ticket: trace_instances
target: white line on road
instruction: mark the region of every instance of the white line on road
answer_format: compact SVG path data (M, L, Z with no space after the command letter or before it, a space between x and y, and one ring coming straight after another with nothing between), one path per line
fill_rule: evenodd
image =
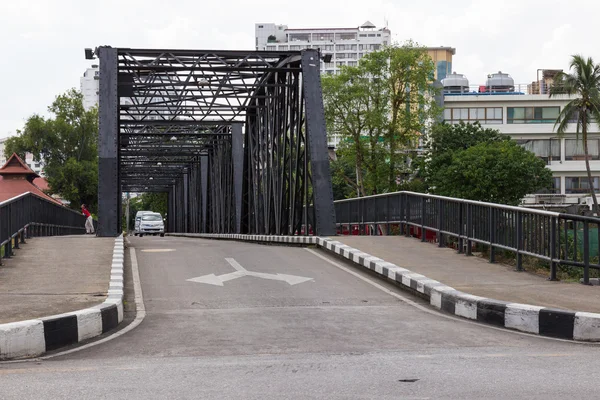
M225 258L225 259L232 267L238 271L248 271L238 263L235 259L231 258Z
M249 271L242 266L233 258L225 258L225 260L237 271L221 275L209 274L194 278L188 279L186 280L190 282L209 284L216 286L224 286L223 283L227 281L247 276L251 276L263 279L281 281L285 281L291 286L310 281L314 281L314 279L305 277L277 273L275 274Z
M330 264L350 274L405 303L429 314L463 323L475 325L480 327L534 338L544 340L565 342L572 344L577 344L590 346L599 346L599 343L593 343L562 339L543 336L510 330L479 323L455 317L439 312L432 310L405 297L400 295L393 291L366 277L339 263L334 261L314 250L306 247L305 250L320 258Z

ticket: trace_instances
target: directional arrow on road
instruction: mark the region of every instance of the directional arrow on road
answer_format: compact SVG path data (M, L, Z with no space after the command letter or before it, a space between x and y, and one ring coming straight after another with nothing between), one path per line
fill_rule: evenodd
M237 271L221 275L210 274L195 278L188 279L187 281L199 283L203 283L218 286L224 286L223 283L227 281L239 278L245 276L252 276L264 279L284 281L290 285L294 285L313 280L313 278L308 278L299 276L283 274L273 274L250 271L247 270L238 263L232 258L226 258L226 261Z

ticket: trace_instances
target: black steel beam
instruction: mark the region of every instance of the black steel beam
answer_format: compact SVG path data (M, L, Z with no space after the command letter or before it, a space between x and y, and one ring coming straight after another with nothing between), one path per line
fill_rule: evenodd
M98 205L98 236L107 237L114 237L120 233L121 193L119 189L118 140L118 106L117 83L117 49L108 47L101 47L98 52L101 65L99 88L99 133L98 150L99 154Z

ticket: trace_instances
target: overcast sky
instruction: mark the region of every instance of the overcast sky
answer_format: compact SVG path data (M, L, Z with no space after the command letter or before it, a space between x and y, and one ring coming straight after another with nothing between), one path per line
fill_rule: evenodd
M285 1L251 0L208 1L204 0L111 0L85 1L59 0L0 0L0 137L8 136L23 126L24 120L33 113L44 114L56 95L74 87L79 88L79 78L91 62L84 59L84 48L105 45L116 47L224 49L254 49L254 24L259 21L286 24L291 28L320 27L357 27L368 19L380 28L387 20L394 40L400 42L410 39L427 46L451 46L457 49L452 63L454 71L466 74L472 84L483 84L487 74L499 70L510 73L517 83L529 83L536 79L536 69L568 68L570 54L580 53L600 61L599 30L600 0L565 1L543 0L450 0L341 0L335 1L319 0Z

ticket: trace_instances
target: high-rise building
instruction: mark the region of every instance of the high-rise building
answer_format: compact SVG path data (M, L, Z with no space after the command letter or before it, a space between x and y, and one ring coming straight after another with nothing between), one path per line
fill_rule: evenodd
M350 28L299 28L291 29L284 25L278 25L271 23L255 23L255 37L256 49L262 51L296 51L309 48L320 49L322 56L331 55L331 59L328 63L321 60L321 73L336 74L341 66L356 66L359 59L368 53L391 43L391 31L387 28L378 28L368 21L358 27Z
M433 61L435 68L435 79L440 81L448 75L452 73L452 59L456 52L456 48L448 47L441 46L439 47L427 47L427 52Z
M80 80L80 89L83 96L83 104L85 109L88 110L94 106L98 106L99 96L99 70L98 65L92 65L92 67L87 69L84 73Z

